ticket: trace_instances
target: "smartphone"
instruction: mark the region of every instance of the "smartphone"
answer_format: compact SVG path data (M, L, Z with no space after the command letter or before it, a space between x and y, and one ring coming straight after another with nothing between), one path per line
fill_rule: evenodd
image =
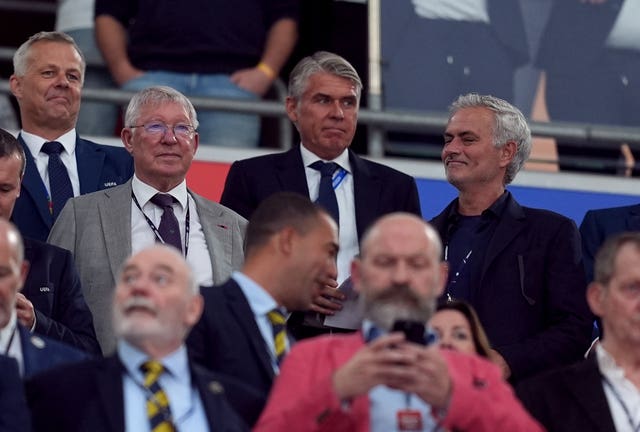
M392 332L403 332L407 340L417 344L426 345L425 330L425 324L419 321L405 320L396 320L392 327Z

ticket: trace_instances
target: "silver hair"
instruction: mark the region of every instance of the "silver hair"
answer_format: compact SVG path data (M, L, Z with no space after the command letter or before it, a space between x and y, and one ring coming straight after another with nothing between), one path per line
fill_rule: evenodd
M474 108L478 107L490 109L494 114L493 137L494 144L496 148L500 148L510 141L515 142L517 149L513 159L507 167L503 182L506 185L512 182L530 155L532 145L531 136L531 132L525 117L519 109L502 99L489 95L481 95L474 93L459 96L451 105L449 109L450 114L449 119L458 111L465 108Z
M195 108L188 98L173 88L166 86L153 86L144 89L135 94L131 99L126 110L125 117L125 126L129 127L137 124L142 107L148 105L157 105L163 103L177 103L183 106L188 113L192 125L196 130L199 124Z
M355 87L357 100L359 105L362 88L362 81L354 67L344 58L336 54L325 51L318 51L312 55L304 58L295 66L290 75L288 87L288 95L295 100L300 100L307 87L310 77L315 74L325 72L343 78L350 80Z
M72 46L80 56L81 60L81 64L82 82L84 82L86 63L85 57L73 38L65 33L56 31L43 31L33 35L16 50L13 57L13 66L15 75L21 77L25 75L27 70L30 50L35 43L42 41L49 41L53 42L66 43Z

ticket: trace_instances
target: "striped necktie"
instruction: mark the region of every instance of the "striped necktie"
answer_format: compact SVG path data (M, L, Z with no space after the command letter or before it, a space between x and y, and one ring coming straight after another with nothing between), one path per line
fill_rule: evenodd
M146 406L151 432L175 432L175 427L172 421L172 417L168 398L166 394L159 384L158 380L160 376L165 370L163 366L159 361L151 360L142 364L140 368L144 374L144 387L148 390Z
M275 350L277 364L280 365L286 353L286 342L287 338L286 325L286 320L284 314L277 308L267 313L267 316L272 326Z

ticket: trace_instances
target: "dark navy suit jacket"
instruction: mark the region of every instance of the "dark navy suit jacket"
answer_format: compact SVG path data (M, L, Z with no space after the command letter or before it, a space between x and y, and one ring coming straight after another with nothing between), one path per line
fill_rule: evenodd
M582 264L579 232L573 221L553 212L520 206L509 193L504 211L485 250L479 278L472 286L470 303L474 306L491 344L504 357L511 369L514 381L548 369L579 360L589 346L593 318L586 303L586 284ZM431 221L443 239L447 239L447 217L457 201L453 201L445 210Z
M15 359L4 355L0 355L0 431L7 432L21 432L30 430L30 420L23 388L23 383L19 373L18 365Z
M192 330L187 342L191 357L195 362L212 371L235 377L261 391L266 396L269 392L274 379L274 373L268 348L256 323L254 315L246 298L236 281L230 278L225 284L213 287L203 287L201 291L205 302L204 312L200 320Z
M234 162L230 168L220 202L248 219L260 202L275 192L284 191L296 192L305 196L310 196L300 150L297 146L286 152L266 155ZM386 166L361 158L349 149L349 162L353 170L355 214L358 236L360 238L368 226L380 216L397 211L403 211L421 215L419 198L415 181L412 177Z
M27 382L27 398L31 411L34 431L61 432L124 432L125 424L124 394L122 382L122 376L125 369L116 354L110 357L80 363L39 376ZM211 430L228 432L249 431L247 425L255 422L260 412L255 408L266 402L257 396L256 392L232 379L214 374L192 364L191 372L193 384L199 392Z
M592 355L587 359L576 364L534 377L520 384L517 388L517 394L525 407L547 430L557 432L615 432L615 427L603 387L602 377L599 370L596 356Z
M77 137L75 150L80 188L80 194L86 194L124 183L133 175L133 160L127 151L123 148L99 144ZM12 215L12 220L17 226L23 236L32 238L42 241L46 241L54 220L49 210L48 195L44 184L37 169L33 156L20 136L18 140L24 147L26 158L26 168L22 183L22 188L20 196L17 200Z
M594 275L594 261L596 253L606 239L612 235L627 231L640 231L640 205L627 206L594 210L587 211L580 226L580 231L582 238L582 244L585 270L588 282L593 281Z
M48 338L32 334L24 327L18 324L18 334L20 338L23 359L24 373L24 378L27 379L35 375L62 365L79 362L88 358L87 354L67 345Z
M36 315L36 325L34 332L65 343L93 355L101 355L101 350L96 338L91 311L85 301L82 291L80 280L70 252L59 247L24 237L25 253L25 258L30 265L28 274L21 292L32 302Z

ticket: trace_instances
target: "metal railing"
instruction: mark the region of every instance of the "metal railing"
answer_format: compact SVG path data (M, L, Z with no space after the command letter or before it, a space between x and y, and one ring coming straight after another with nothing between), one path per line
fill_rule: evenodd
M559 122L539 122L531 121L530 126L534 136L554 138L564 141L576 143L588 148L617 148L621 142L640 149L640 127L626 127L594 124ZM387 131L421 132L435 134L441 134L447 123L447 114L438 112L376 111L361 108L358 122ZM248 101L218 98L194 97L191 100L197 109L211 109L254 114L270 117L279 117L281 121L280 147L287 148L293 140L291 123L287 117L283 102L269 101ZM86 100L110 102L125 105L135 92L84 88L82 97ZM426 156L423 149L418 146L412 146L403 150L409 156ZM9 80L0 80L0 93L10 94ZM371 157L380 157L384 155L369 153ZM386 143L383 150L388 150L390 146ZM282 95L285 89L281 88L278 93Z

